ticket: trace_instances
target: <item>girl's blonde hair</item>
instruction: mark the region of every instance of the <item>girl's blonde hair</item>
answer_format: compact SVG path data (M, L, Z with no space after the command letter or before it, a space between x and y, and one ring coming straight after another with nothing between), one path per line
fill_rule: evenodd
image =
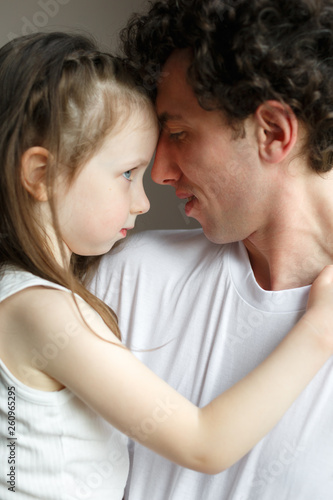
M35 199L25 189L21 181L21 159L25 151L34 146L45 147L51 154L47 169L47 188L53 223L60 247L63 248L53 197L54 185L60 169L65 167L69 184L80 169L98 150L109 133L125 121L128 114L152 106L141 88L136 87L129 72L120 59L98 50L94 41L86 36L55 32L46 34L40 33L14 39L0 50L0 268L9 263L40 277L62 285L80 296L98 312L109 327L120 338L116 315L107 306L88 291L82 283L96 258L73 256L71 269L64 269L56 263L46 239L34 216Z

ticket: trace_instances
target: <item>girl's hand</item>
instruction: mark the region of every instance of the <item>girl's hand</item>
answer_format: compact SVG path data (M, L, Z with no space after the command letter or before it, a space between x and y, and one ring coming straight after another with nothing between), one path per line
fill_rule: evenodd
M324 349L328 349L333 355L333 265L327 265L321 272L312 285L307 306L307 311L302 319L307 322L317 334L322 343Z

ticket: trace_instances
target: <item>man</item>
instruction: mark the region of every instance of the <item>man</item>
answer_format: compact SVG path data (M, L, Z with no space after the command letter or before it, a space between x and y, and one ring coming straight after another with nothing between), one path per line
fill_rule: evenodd
M309 287L323 266L333 262L333 147L333 1L327 0L168 0L153 3L148 14L134 17L122 35L127 57L140 76L139 83L151 90L161 125L161 133L151 176L157 183L174 187L180 199L188 198L186 213L200 222L204 231L159 231L136 235L124 250L104 258L92 289L117 311L126 342L147 365L200 407L232 385L259 364L276 346L305 310ZM129 500L326 500L333 499L333 362L328 362L278 424L250 453L228 470L215 476L208 476L178 467L133 443L132 470L126 496Z

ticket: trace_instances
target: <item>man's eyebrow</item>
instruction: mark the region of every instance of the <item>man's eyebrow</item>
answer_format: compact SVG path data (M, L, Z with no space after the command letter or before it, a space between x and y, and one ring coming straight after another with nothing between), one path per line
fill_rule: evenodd
M161 127L163 127L167 121L176 120L181 120L182 118L182 116L178 114L171 114L167 112L162 112L158 117L159 123Z

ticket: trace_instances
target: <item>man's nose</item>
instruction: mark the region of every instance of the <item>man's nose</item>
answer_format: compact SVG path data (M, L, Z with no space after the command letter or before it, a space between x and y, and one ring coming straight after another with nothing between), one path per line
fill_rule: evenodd
M177 162L174 154L171 147L168 146L162 136L161 136L158 143L156 151L155 158L151 173L151 177L155 183L163 185L175 185L179 180L182 174Z

